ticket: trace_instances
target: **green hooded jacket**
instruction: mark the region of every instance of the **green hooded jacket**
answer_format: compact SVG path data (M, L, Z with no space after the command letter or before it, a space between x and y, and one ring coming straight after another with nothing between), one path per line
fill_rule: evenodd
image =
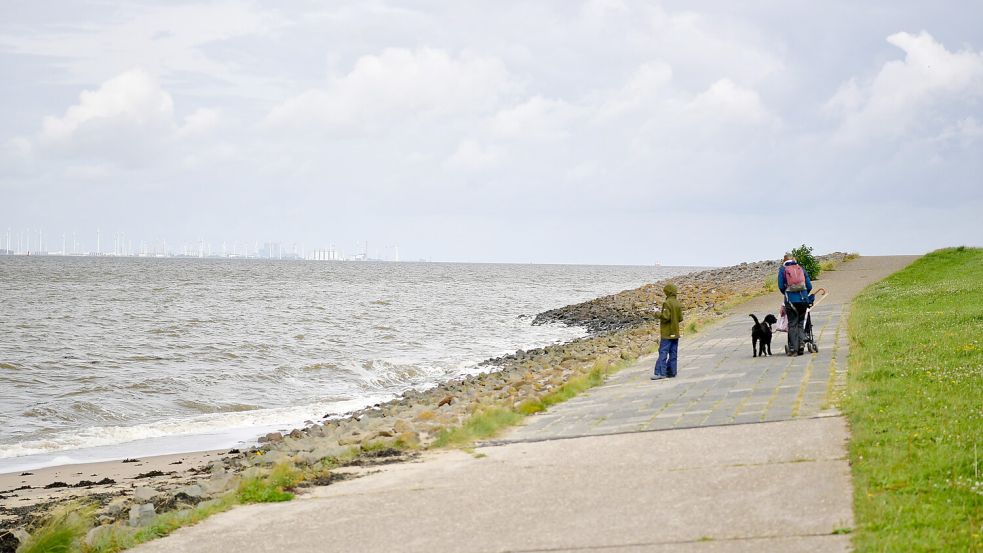
M666 295L666 299L662 306L660 317L660 335L662 339L678 339L680 335L680 324L683 318L681 305L677 298L678 291L676 286L670 283L663 288Z

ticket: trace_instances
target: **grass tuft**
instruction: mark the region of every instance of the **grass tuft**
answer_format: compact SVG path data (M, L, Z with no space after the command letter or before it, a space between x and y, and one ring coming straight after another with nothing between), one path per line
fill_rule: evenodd
M267 476L256 476L245 479L241 482L237 492L238 500L243 504L290 501L295 496L287 490L297 485L302 479L302 473L292 465L287 463L282 463L275 466Z
M766 278L763 285L764 290L769 293L778 291L777 275L773 275Z
M81 506L77 504L68 504L55 509L44 523L36 530L16 549L17 553L68 553L80 550L85 536L91 525L94 509L90 506Z
M113 525L106 531L98 535L91 545L82 548L83 553L115 553L169 534L181 527L193 525L215 514L228 510L238 502L234 493L228 493L220 498L203 502L194 508L164 513L158 516L149 526L137 529L122 525Z
M983 442L983 277L983 249L959 248L935 251L881 282L871 285L855 300L849 326L851 344L847 392L843 405L851 426L850 458L853 474L856 523L853 534L856 551L983 551L983 480L979 468L979 451Z
M441 431L434 445L438 447L444 447L448 446L465 447L470 446L474 441L494 436L503 428L517 424L524 416L512 410L501 407L492 407L477 412L470 417L462 426Z

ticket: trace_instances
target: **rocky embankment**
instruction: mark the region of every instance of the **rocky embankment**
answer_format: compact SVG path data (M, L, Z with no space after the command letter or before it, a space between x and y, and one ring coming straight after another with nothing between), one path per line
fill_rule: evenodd
M661 306L663 286L670 281L677 285L687 321L702 323L721 315L723 305L767 292L766 282L778 272L778 260L750 263L689 274L539 314L533 324L559 323L586 326L589 336L566 343L516 353L487 361L488 372L443 383L426 391L409 391L398 399L340 417L331 416L285 434L272 433L260 438L259 446L243 451L234 450L210 463L177 471L142 474L137 479L105 490L93 484L86 499L98 505L96 519L100 525L136 528L151 524L159 512L192 508L235 491L242 479L263 474L276 464L289 463L313 475L318 485L331 482L330 472L344 472L343 467L401 460L433 445L444 431L462 426L474 414L488 408L516 409L525 402L536 401L575 377L597 370L607 371L658 348L658 325L653 308ZM56 498L30 506L15 511L0 504L0 535L21 536L24 528L36 525L48 506L63 500ZM19 490L0 490L0 498L14 501ZM846 254L832 254L820 257L824 261L842 262ZM12 552L0 540L0 553ZM107 529L96 527L91 536Z
M722 303L744 296L755 295L761 291L767 280L776 276L780 260L743 263L739 265L696 272L580 303L563 307L538 314L533 321L534 325L553 323L584 326L592 333L615 331L655 322L658 316L655 310L660 307L665 298L662 287L668 282L674 282L679 289L679 298L687 312L710 312ZM842 262L847 255L843 253L834 253L818 257L820 261Z

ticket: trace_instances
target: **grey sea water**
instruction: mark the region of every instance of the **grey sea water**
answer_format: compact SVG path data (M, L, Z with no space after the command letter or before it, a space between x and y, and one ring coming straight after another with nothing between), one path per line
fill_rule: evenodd
M626 289L691 270L677 267L527 265L54 257L0 257L0 470L48 464L232 446L272 429L287 428L389 399L410 388L425 388L443 380L480 370L477 363L490 357L582 336L583 330L558 326L531 326L532 316L541 311Z

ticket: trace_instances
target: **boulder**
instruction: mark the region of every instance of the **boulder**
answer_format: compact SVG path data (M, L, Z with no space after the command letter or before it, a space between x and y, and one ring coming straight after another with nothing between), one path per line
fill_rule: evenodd
M253 464L259 466L266 466L273 465L286 460L290 458L290 456L282 451L273 450L263 455L257 456L253 459Z
M85 543L90 547L91 547L104 536L113 532L117 528L112 525L101 525L93 528L88 531L84 539Z
M204 491L206 495L217 495L234 488L238 485L239 479L237 475L229 473L224 473L222 474L215 474L203 485Z
M130 508L129 515L129 525L132 527L143 527L152 523L156 516L156 512L153 504L147 503L143 504L134 505Z
M197 484L192 484L190 485L183 486L173 491L173 497L176 499L187 499L196 502L204 497L206 493L203 487Z
M142 486L134 489L133 500L138 503L145 503L149 502L158 495L158 491L152 488Z
M126 497L116 497L109 502L104 509L105 513L113 517L117 516L121 513L126 510L130 502L130 499Z

